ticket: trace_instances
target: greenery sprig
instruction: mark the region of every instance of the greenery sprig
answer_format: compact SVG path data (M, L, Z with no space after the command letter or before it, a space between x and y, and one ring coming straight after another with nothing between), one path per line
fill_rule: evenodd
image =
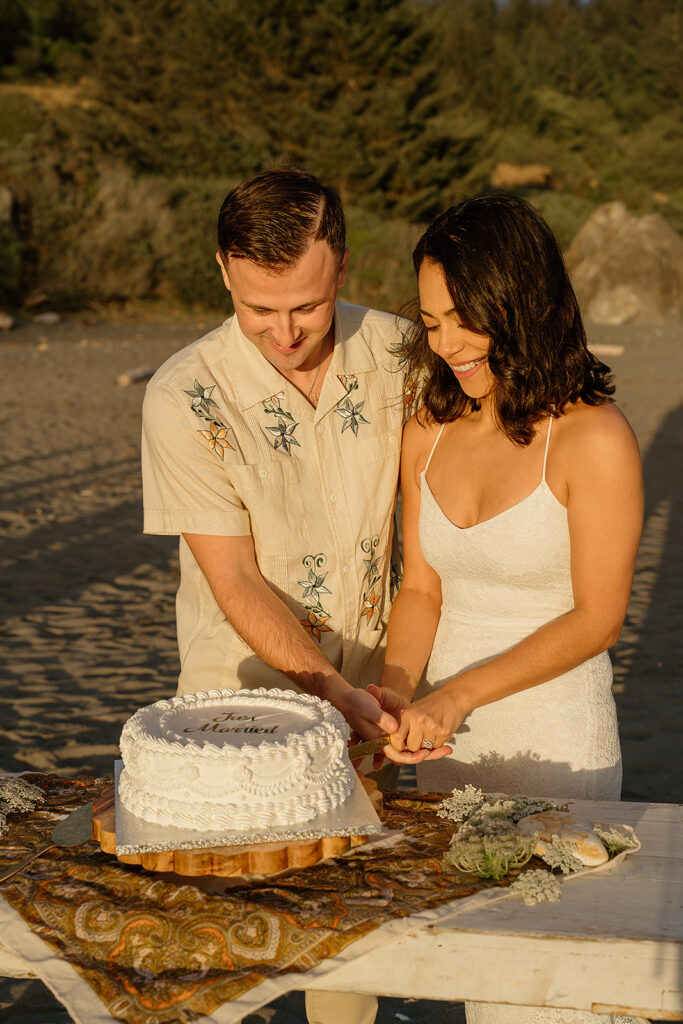
M548 865L548 869L538 869L524 872L510 888L529 904L560 899L560 882L554 871L565 875L581 870L584 866L575 853L576 844L563 841L557 834L548 841L538 842L537 835L522 835L516 826L521 819L550 810L567 809L545 799L519 795L492 800L487 799L480 789L468 785L462 790L456 790L438 806L437 814L454 822L456 827L444 860L445 867L489 880L500 881L512 872L519 871L535 854ZM610 853L638 847L630 837L615 829L602 830L595 828Z
M606 848L611 858L624 851L637 849L639 844L627 832L619 830L619 826L614 825L607 829L599 824L594 824L594 830L599 837Z
M444 857L445 864L467 874L474 874L481 878L498 881L502 879L511 871L518 870L526 864L532 855L536 841L535 837L523 836L513 831L508 834L472 836L465 839L454 839Z

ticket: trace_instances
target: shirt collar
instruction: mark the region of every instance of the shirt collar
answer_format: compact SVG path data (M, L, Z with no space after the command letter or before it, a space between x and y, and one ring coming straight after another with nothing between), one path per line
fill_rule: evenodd
M237 316L233 316L228 322L227 346L232 386L241 412L265 401L291 385L265 358L241 330ZM337 300L335 304L335 348L325 380L325 390L327 391L327 379L330 375L337 380L335 401L342 397L347 389L343 379L375 370L377 366L372 350L363 333L362 319L358 327L358 318L351 315L351 311L359 309Z

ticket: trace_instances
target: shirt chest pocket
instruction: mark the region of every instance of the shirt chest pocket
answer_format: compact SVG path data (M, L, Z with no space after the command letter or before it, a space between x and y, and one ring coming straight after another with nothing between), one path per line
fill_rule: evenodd
M400 457L401 427L396 427L358 441L357 456L362 466L379 461L384 461L397 466Z
M306 514L300 469L296 460L289 458L230 468L230 475L234 489L250 515L252 535L260 564L265 554L285 556L288 551L299 550L307 529Z

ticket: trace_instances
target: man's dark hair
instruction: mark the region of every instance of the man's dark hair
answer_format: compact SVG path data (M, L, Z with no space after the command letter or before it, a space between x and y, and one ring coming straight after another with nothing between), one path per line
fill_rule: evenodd
M313 241L326 240L341 265L345 250L345 221L341 200L335 189L324 185L313 175L297 169L277 169L262 172L242 182L231 191L224 201L218 219L218 249L225 263L230 258L245 258L278 272L296 263Z
M416 274L426 259L440 266L460 322L470 330L492 338L487 362L495 381L493 394L496 419L502 431L512 440L525 446L533 438L537 422L547 415L559 415L566 404L580 399L590 405L603 404L614 391L608 367L589 352L579 309L558 244L546 223L526 201L505 193L467 199L440 215L426 230L412 254ZM414 325L399 350L413 379L422 379L421 404L428 417L439 423L449 422L478 407L477 401L465 395L448 364L428 346L426 329L420 317L415 315Z

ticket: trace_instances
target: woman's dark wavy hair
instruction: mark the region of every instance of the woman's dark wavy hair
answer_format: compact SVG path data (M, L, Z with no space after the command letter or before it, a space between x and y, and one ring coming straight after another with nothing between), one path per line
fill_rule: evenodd
M501 430L514 442L526 446L534 436L535 424L546 415L558 416L566 405L580 399L591 405L604 404L614 392L609 368L589 352L578 304L557 243L547 224L526 201L504 193L467 199L443 213L426 230L412 254L416 274L426 259L441 266L453 304L462 325L491 339L488 361L494 381L495 416ZM449 422L480 406L465 394L447 363L429 348L425 326L417 316L399 349L409 378L424 381L420 396L421 411L438 423Z

